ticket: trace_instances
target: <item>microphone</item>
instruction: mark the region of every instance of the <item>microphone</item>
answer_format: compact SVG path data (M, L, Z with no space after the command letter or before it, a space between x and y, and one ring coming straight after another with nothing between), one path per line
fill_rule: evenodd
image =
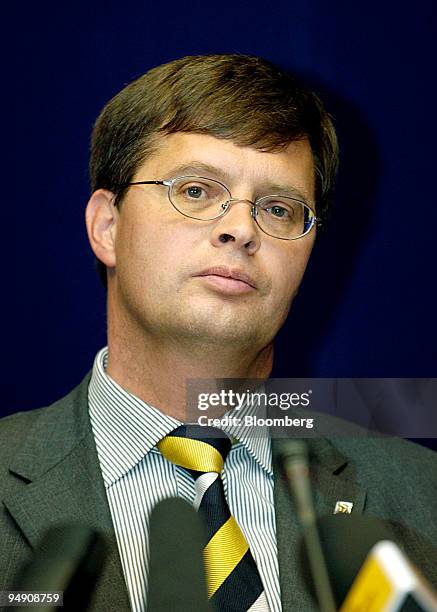
M200 518L192 507L185 501L175 498L170 498L157 504L152 512L150 520L150 567L148 583L148 612L212 612L207 597L206 580L203 559L203 549L206 542L203 526Z
M408 560L396 544L384 539L373 547L352 586L339 612L353 612L359 610L370 612L382 610L389 612L410 612L414 611L437 612L437 596L431 587Z
M92 594L101 571L107 554L107 546L102 535L90 528L81 524L55 527L46 532L29 563L24 566L18 574L14 583L13 591L35 591L44 592L63 591L63 604L59 603L55 608L53 603L38 603L26 608L33 612L48 612L57 609L76 611L81 610L87 610ZM16 608L8 608L12 612Z
M338 514L324 517L318 521L319 532L331 581L336 599L341 605L340 612L398 612L403 611L408 612L437 612L437 597L431 586L420 574L393 540L393 533L389 526L380 520L370 516Z
M278 458L286 478L290 492L295 504L298 517L303 529L303 537L318 602L321 612L335 612L336 607L317 527L309 477L309 469L307 445L301 440L289 440L281 442L278 452Z

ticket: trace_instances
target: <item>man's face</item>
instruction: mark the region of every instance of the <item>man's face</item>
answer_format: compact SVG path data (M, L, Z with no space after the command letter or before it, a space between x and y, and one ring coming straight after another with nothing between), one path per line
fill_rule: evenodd
M115 249L115 270L108 289L113 292L115 308L123 309L123 315L149 334L176 339L203 339L205 343L238 343L251 348L261 348L271 341L285 320L292 300L300 284L315 238L315 229L302 238L293 241L279 240L262 232L251 217L251 206L246 202L235 202L224 216L211 221L198 221L183 216L172 207L167 197L167 187L157 185L131 186L123 202L116 226ZM288 186L291 193L300 192L307 203L314 208L314 170L311 150L307 141L294 142L280 152L263 152L247 147L240 147L229 141L202 134L176 133L161 138L157 150L138 170L133 180L164 180L183 175L197 175L219 180L227 186L234 198L254 201L258 198L275 192L275 186ZM246 275L250 282L225 277L221 275Z

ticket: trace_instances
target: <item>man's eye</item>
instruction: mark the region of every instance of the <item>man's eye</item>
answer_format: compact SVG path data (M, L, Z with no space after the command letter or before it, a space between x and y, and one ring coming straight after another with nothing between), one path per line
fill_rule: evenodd
M198 199L204 195L204 189L200 187L195 185L192 185L185 188L185 193L189 198Z
M283 207L282 206L274 205L265 210L269 212L274 216L280 218L285 218L289 217L289 211Z

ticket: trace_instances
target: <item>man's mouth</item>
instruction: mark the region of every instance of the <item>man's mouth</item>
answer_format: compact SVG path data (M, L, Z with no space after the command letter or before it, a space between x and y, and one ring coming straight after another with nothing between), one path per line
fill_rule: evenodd
M257 289L256 281L249 275L238 269L235 269L224 266L213 266L193 275L195 277L204 277L209 284L223 292L234 294L246 293Z

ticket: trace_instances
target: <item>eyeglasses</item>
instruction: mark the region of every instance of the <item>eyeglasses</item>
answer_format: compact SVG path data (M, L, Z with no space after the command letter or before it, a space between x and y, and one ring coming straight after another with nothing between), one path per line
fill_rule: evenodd
M269 236L284 240L294 240L307 235L318 221L314 211L305 203L293 197L284 195L269 195L259 198L254 202L247 200L234 199L227 187L218 181L212 179L196 176L180 176L169 180L139 181L126 183L126 185L160 185L168 187L168 198L173 207L181 214L189 218L202 221L214 220L223 216L229 211L232 204L236 202L246 202L251 205L251 213L252 217L260 229Z

